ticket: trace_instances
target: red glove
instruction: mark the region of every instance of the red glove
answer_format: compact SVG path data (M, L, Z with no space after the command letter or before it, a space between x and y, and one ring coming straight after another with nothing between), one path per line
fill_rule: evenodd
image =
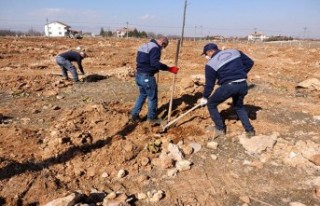
M179 68L175 66L171 67L170 68L169 66L168 71L172 73L177 74L177 73L179 70Z

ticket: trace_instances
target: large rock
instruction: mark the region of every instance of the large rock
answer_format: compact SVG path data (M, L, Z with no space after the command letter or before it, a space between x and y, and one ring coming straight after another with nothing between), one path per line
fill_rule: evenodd
M245 148L248 153L252 155L256 155L260 154L267 149L272 149L277 140L278 136L279 135L275 133L269 136L265 135L261 135L255 136L249 139L244 135L240 135L239 138L240 144Z
M320 166L320 154L317 154L312 156L309 158L309 162L310 161L315 164L315 165Z
M79 202L83 196L81 193L74 192L76 193L73 193L65 197L59 198L54 200L50 202L43 206L72 206Z
M176 162L176 167L179 171L183 171L191 169L192 162L191 162L187 160L181 160Z
M179 161L183 159L183 155L178 146L178 145L170 143L169 142L168 148L169 154L167 155L177 161Z
M308 79L299 83L297 86L298 87L310 89L314 89L319 91L320 89L320 80L319 80L316 78L312 78Z

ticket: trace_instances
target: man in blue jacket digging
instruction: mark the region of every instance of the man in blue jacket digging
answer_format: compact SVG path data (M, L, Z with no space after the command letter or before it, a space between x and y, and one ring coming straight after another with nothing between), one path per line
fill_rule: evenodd
M217 45L213 43L210 43L204 46L202 55L205 55L208 60L207 64L205 66L205 86L203 96L198 102L203 106L207 105L210 116L215 125L213 128L214 134L214 138L225 135L226 133L226 127L217 108L217 106L226 100L231 97L233 101L233 106L246 132L247 137L251 137L255 135L255 130L251 124L247 113L243 105L244 99L248 92L247 75L255 63L249 57L242 52L234 49L219 50ZM211 96L211 94L214 88L216 81L220 85Z

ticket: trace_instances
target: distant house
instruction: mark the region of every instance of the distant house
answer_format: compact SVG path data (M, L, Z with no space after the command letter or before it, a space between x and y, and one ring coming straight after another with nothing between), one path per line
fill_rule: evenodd
M71 27L70 26L58 21L53 21L55 22L47 23L44 28L45 32L45 36L56 37L61 37L68 36L68 31L69 31Z
M269 38L264 34L259 32L255 32L252 34L248 35L248 40L251 41L263 41Z
M212 40L225 41L225 37L221 35L215 35L217 36L212 36Z
M119 37L125 37L127 33L127 32L134 31L134 29L132 29L124 27L124 28L116 30L116 36Z

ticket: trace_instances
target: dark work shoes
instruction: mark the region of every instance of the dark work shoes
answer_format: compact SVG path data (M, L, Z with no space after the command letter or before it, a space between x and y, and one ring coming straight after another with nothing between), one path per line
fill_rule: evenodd
M251 137L255 136L255 131L253 130L251 131L246 131L246 137L249 138L253 138Z
M226 133L225 129L218 129L214 126L211 126L206 130L211 133L212 131L213 135L210 139L214 139L218 137L221 137L226 135Z
M227 135L226 134L226 133L224 129L218 129L215 127L213 127L214 133L213 138L215 138L223 136Z
M141 120L139 116L135 115L130 115L129 121L133 123L137 123L142 121Z
M156 119L148 119L148 122L153 125L161 125L162 119L158 118L154 118Z
M74 84L83 84L83 82L78 80L79 81L73 81Z

